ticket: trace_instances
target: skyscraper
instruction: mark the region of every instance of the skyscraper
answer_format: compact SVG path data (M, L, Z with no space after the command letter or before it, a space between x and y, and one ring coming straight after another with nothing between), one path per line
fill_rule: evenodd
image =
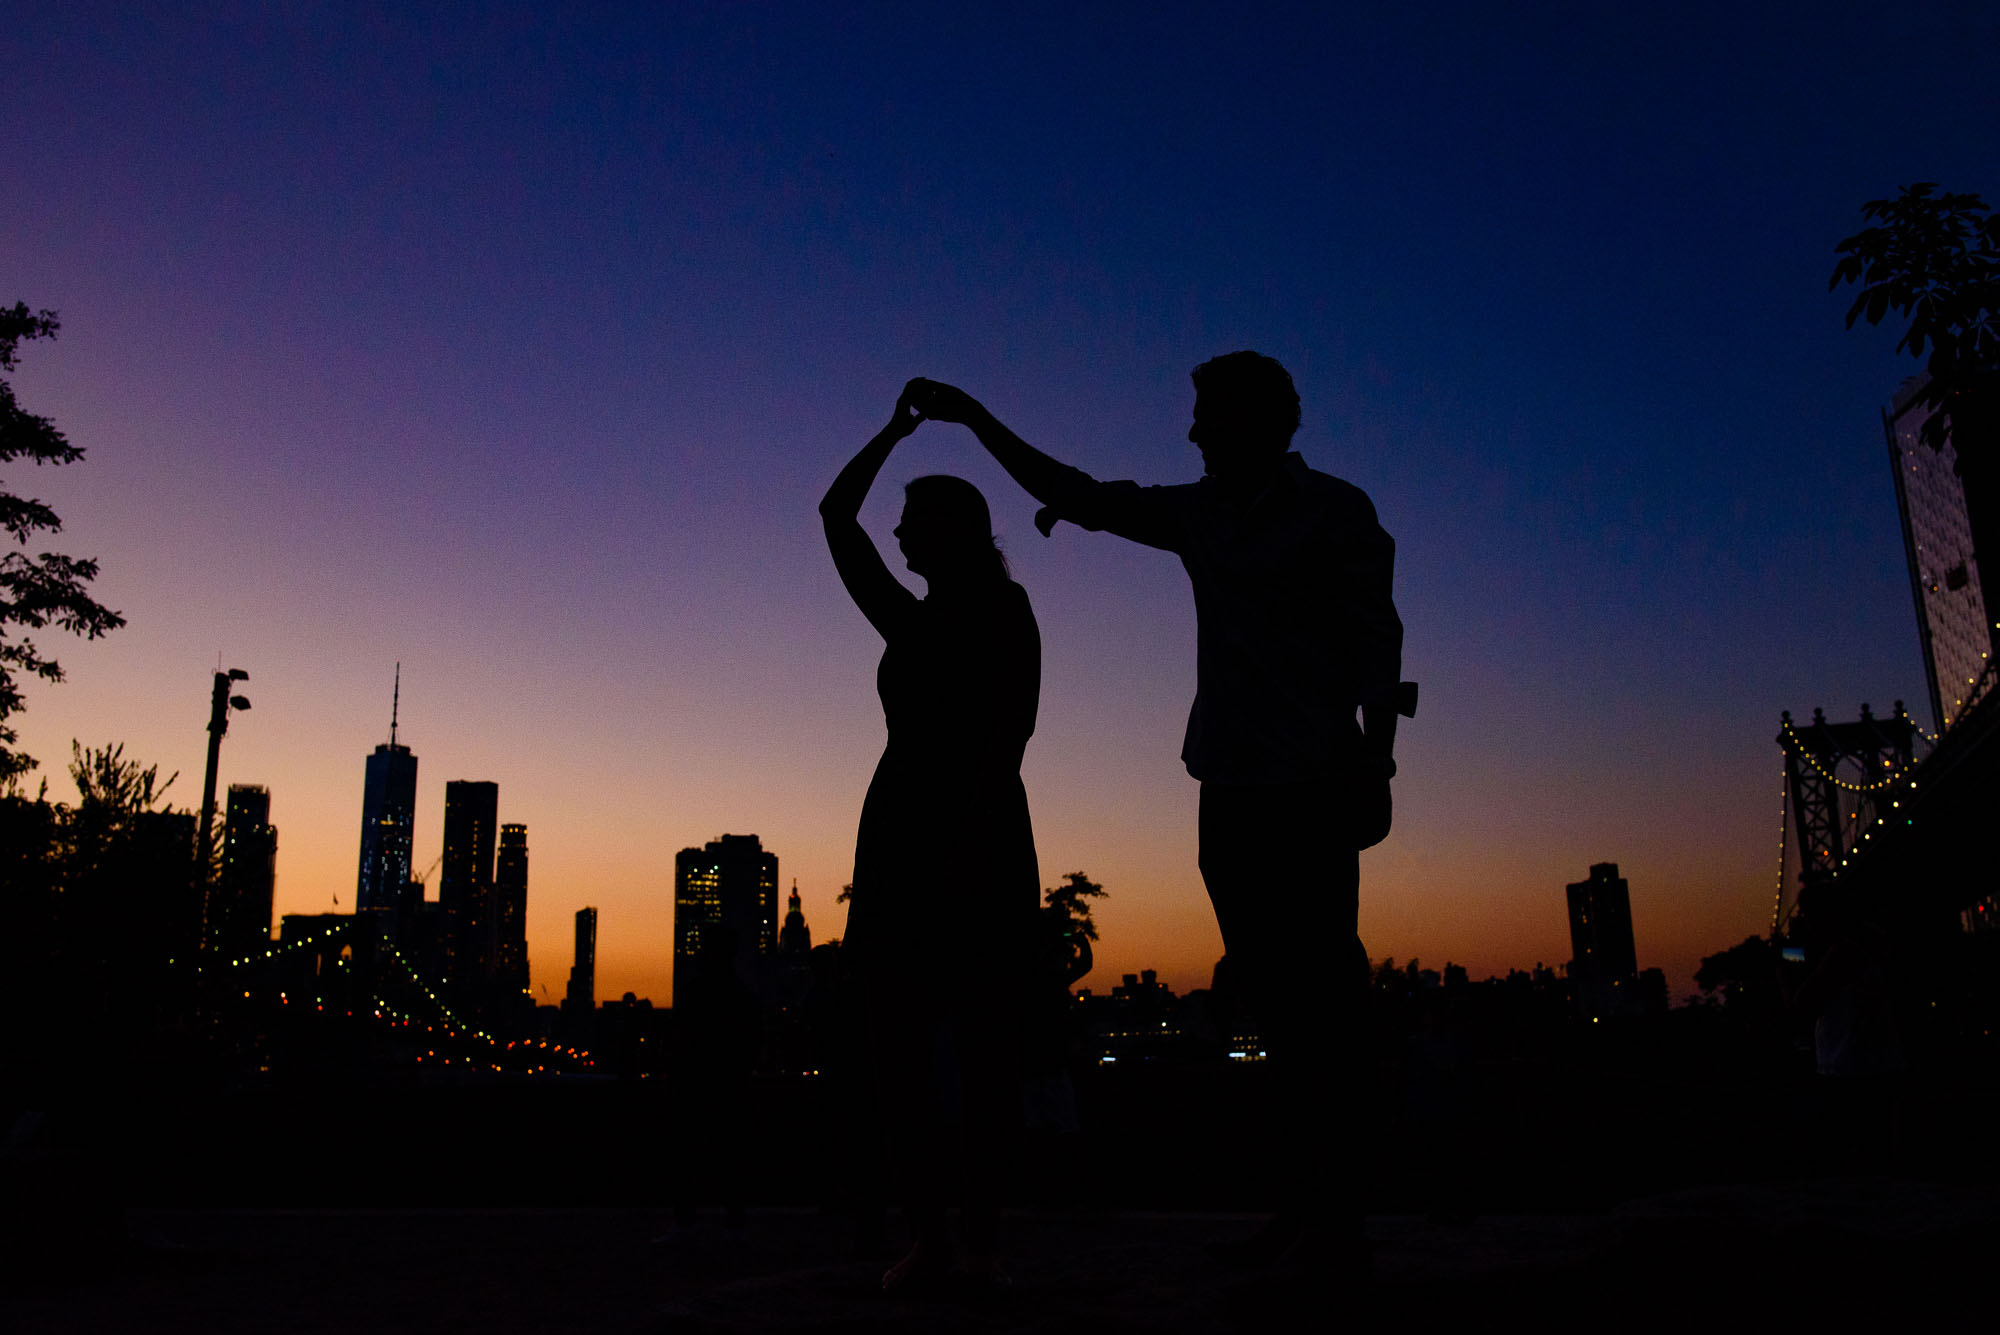
M408 747L395 742L401 678L398 665L389 742L377 746L366 762L358 882L355 903L358 912L375 914L394 923L399 906L405 906L412 877L412 845L418 762Z
M222 861L219 877L208 897L205 935L209 950L231 959L269 948L272 921L277 833L269 821L270 799L267 788L259 785L231 784L228 790Z
M496 852L497 782L460 780L447 782L445 795L444 842L440 873L440 903L445 919L448 977L454 983L476 987L492 977L497 955L497 923L493 908L493 888Z
M495 971L495 988L504 998L526 993L530 983L525 938L525 910L528 887L529 856L526 827L522 824L501 825L494 890L497 948Z
M1636 952L1627 881L1619 876L1616 863L1592 864L1588 880L1567 886L1568 908L1573 951L1570 973L1581 1013L1589 1019L1632 1013L1638 1008Z
M595 1008L594 992L595 978L594 966L597 910L594 906L578 909L575 916L574 962L570 974L564 1008L580 1020L586 1020Z
M802 959L809 955L811 950L811 934L803 916L801 899L795 881L788 898L785 919L779 934L779 954L788 959Z
M723 835L702 848L685 848L676 857L675 932L675 1005L682 1003L682 978L693 977L692 960L718 941L718 929L733 940L732 953L740 960L772 954L778 944L778 859L762 848L758 835Z
M1883 419L1892 466L1934 722L1940 734L1949 728L1973 698L1995 647L1994 625L1985 602L1954 448L1948 443L1941 452L1922 443L1918 435L1930 412L1917 400L1928 380L1920 374L1901 385Z

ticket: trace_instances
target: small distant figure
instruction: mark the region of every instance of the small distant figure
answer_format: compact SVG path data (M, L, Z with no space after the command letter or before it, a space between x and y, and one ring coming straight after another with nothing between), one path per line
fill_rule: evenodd
M906 392L925 417L965 424L1010 475L1045 506L1035 522L1046 536L1061 519L1176 554L1191 578L1197 613L1197 687L1181 757L1200 783L1200 864L1229 957L1258 1016L1281 1091L1279 1137L1295 1170L1268 1228L1245 1249L1248 1259L1289 1257L1360 1264L1363 1253L1355 1161L1365 1152L1342 1120L1339 1077L1361 1065L1368 962L1357 933L1359 852L1387 836L1397 716L1415 712L1415 686L1399 683L1402 628L1391 593L1394 546L1365 494L1351 484L1309 468L1289 444L1301 421L1298 394L1284 366L1246 350L1195 367L1193 421L1187 435L1203 455L1204 477L1187 485L1142 487L1130 481L1101 482L1030 447L962 389L914 379ZM1333 978L1325 972L1330 948L1346 955Z
M961 1207L959 1268L977 1282L1001 1283L997 1231L999 1189L1020 1117L1019 1012L1031 955L1041 881L1020 765L1035 724L1040 686L1040 635L1029 601L998 550L984 497L956 476L925 476L909 482L896 535L908 568L927 582L927 596L918 599L893 576L856 517L890 450L923 421L906 392L890 422L841 471L820 505L829 547L846 590L887 644L876 676L889 736L861 812L843 959L856 989L877 1076L879 1119L911 1218L913 1246L883 1277L884 1291L900 1291L936 1279L954 1268L946 1208L955 1195Z

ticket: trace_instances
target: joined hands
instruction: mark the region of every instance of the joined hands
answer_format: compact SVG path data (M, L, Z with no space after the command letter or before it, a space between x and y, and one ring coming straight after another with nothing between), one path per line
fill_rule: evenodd
M987 443L989 433L981 428L982 418L995 427L983 405L957 386L920 377L908 381L899 399L891 429L897 432L897 440L906 437L923 421L930 420L968 425ZM1061 517L1052 506L1043 506L1034 517L1034 525L1047 538Z
M884 432L899 441L908 437L926 420L963 424L970 422L976 414L984 411L981 405L969 395L954 386L919 377L908 381L899 397L893 415Z
M984 412L983 406L962 390L948 384L919 377L911 380L905 386L902 400L912 402L923 417L949 423L968 424Z

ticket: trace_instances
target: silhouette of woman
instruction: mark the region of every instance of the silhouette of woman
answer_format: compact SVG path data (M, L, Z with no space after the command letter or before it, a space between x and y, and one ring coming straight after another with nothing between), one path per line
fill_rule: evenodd
M876 677L889 737L864 802L857 838L849 917L842 952L861 997L881 1102L880 1120L911 1216L913 1248L882 1280L889 1292L937 1277L952 1266L945 1207L955 1193L961 1202L962 1265L975 1280L1001 1281L996 1258L997 1189L1011 1132L1020 1119L1017 1017L1039 902L1039 872L1020 764L1035 722L1040 682L1040 638L1031 607L995 545L986 501L972 484L951 476L922 476L909 483L896 536L909 569L928 583L921 600L894 578L856 516L890 449L922 423L905 390L892 419L841 471L820 505L831 553L846 590L887 643Z

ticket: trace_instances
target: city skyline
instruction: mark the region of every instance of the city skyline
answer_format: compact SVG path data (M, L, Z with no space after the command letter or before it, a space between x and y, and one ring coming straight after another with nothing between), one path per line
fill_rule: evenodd
M205 687L219 660L253 674L257 707L230 724L220 782L265 785L283 840L276 913L354 906L357 805L396 661L405 665L400 743L421 755L410 863L439 856L446 779L492 780L535 840L526 929L535 981L559 995L575 909L601 909L597 995L670 996L673 848L754 829L796 878L817 939L840 936L860 801L882 740L871 633L840 595L812 503L913 374L961 382L1034 441L1105 477L1187 481L1188 368L1238 346L1276 355L1301 386L1306 461L1364 486L1398 544L1397 595L1424 710L1400 735L1396 832L1363 860L1361 928L1370 955L1459 962L1477 976L1568 955L1560 895L1579 867L1614 860L1634 885L1639 956L1686 992L1696 960L1766 926L1781 822L1780 710L1845 718L1928 696L1878 414L1913 367L1886 330L1846 332L1825 278L1863 203L1914 179L1993 194L1984 95L1992 16L1913 6L1895 24L1941 62L1882 115L1880 22L1858 10L1782 16L1526 13L1486 27L1435 14L1067 17L1057 46L1034 18L707 14L434 25L417 16L154 20L87 5L29 10L1 36L36 124L0 147L25 206L0 223L14 299L61 313L61 339L25 347L15 389L88 452L76 467L8 477L63 516L60 549L102 560L95 593L130 623L101 642L55 645L70 680L26 683L21 742L62 800L71 738L177 771L176 804L198 802ZM955 429L928 425L896 453L863 520L886 551L901 481L955 471L979 484L1043 629L1043 706L1024 770L1046 886L1078 868L1105 885L1099 978L1152 968L1178 992L1204 985L1220 949L1194 860L1195 787L1175 761L1193 681L1192 605L1174 563L1065 529L1044 541L1027 502Z

